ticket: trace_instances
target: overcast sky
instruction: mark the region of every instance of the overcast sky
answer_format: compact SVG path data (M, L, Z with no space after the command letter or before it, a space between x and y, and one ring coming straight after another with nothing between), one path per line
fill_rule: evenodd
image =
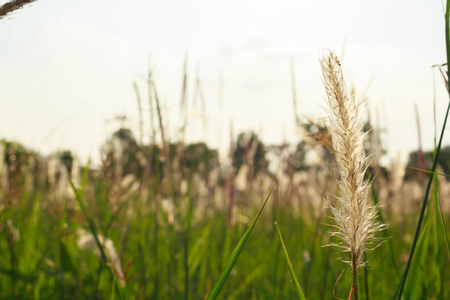
M170 138L176 139L175 129L182 125L179 110L184 55L188 53L188 110L194 110L194 80L197 70L203 86L208 123L204 132L201 118L191 116L187 134L189 140L202 140L222 149L228 147L230 123L232 119L235 134L244 130L255 130L266 143L294 142L299 139L295 134L289 59L294 59L299 114L305 117L324 118L325 93L323 88L319 59L324 48L335 50L339 56L344 53L342 64L347 85L355 85L358 92L368 98L371 115L378 118L382 127L387 130L382 141L392 157L400 151L405 158L407 152L417 148L418 142L413 103L418 105L421 120L424 148L432 149L434 134L433 109L433 76L432 65L445 62L444 23L444 8L441 0L317 1L205 1L197 1L39 0L0 20L0 137L18 141L45 154L60 149L71 149L85 160L88 156L98 159L98 149L110 133L120 125L113 117L125 114L129 118L124 124L136 129L138 121L137 103L133 85L134 79L138 83L142 97L146 97L146 78L150 65L162 104L165 119L171 129ZM442 124L448 100L440 74L436 73L438 127ZM223 107L219 102L220 73L223 77ZM149 133L148 106L146 102L144 107L146 132ZM450 144L448 133L444 144Z

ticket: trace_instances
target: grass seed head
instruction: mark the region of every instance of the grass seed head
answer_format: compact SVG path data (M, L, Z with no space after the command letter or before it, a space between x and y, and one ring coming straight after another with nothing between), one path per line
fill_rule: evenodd
M374 235L382 227L377 223L376 212L377 208L368 202L368 195L370 184L364 177L369 161L364 149L364 142L366 135L363 131L363 124L359 117L359 105L352 96L348 95L340 63L336 55L331 52L326 52L321 62L324 85L326 90L329 108L328 114L331 122L331 132L333 148L340 175L338 182L340 193L337 197L337 204L331 207L332 215L335 222L335 232L331 233L343 242L335 245L344 251L351 253L352 259L351 264L355 263L357 268L363 265L363 254L367 249L367 245L374 240Z

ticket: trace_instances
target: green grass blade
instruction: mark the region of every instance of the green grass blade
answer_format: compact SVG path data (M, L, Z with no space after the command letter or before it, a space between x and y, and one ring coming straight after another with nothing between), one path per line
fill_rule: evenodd
M275 184L274 182L265 200L252 223L240 240L233 251L226 264L219 278L212 288L210 293L207 298L209 300L216 299L225 283L239 256L251 232L255 225L267 202L271 194Z
M425 268L429 269L432 262L426 260L429 256L430 240L432 227L432 223L433 219L431 214L427 214L424 218L424 224L419 237L416 250L413 259L410 270L410 275L406 285L405 294L405 298L414 300L417 299L422 299L424 295L424 290L426 290L425 278ZM431 276L427 271L427 277Z
M275 225L277 229L278 233L282 246L284 254L291 276L292 280L294 284L298 299L301 300L306 300L302 289L299 283L290 260L288 253L283 240L281 232L276 221L275 220Z
M401 299L401 298L407 277L411 264L412 259L417 245L419 235L422 225L426 208L427 206L431 185L433 181L433 174L431 174L427 185L425 195L423 200L419 218L417 225L413 242L407 264L404 271L402 278L398 286L398 295L395 299ZM436 169L440 150L445 129L450 109L450 102L449 104L446 113L444 122L441 133L432 168L431 172L434 173Z
M422 169L413 167L407 167L407 168L423 172L430 174L433 174L433 172L427 170ZM437 175L445 177L450 178L450 175L444 174L445 173L434 172Z
M447 232L446 226L440 200L439 195L438 198L438 205L441 221L441 223L443 227L444 235L446 243L447 249L447 253L450 260L450 246L448 237Z
M100 251L102 259L105 264L108 262L103 246L99 239L98 234L94 222L90 217L85 206L82 198L83 198L84 193L87 183L88 174L90 161L88 161L87 165L86 165L82 175L81 185L78 189L69 178L69 183L75 195L75 197L85 217L88 224L90 230L96 242L97 247ZM120 291L116 281L114 285L119 297L120 299L121 297ZM113 279L115 276L114 272L108 266L107 270L108 269Z
M431 174L426 188L426 192L423 200L420 214L413 242L407 264L405 268L404 273L398 287L398 294L396 299L401 299L403 292L408 273L415 250L417 243L420 231L422 225L427 204L432 181L433 181L433 174ZM447 1L446 7L445 22L445 35L446 49L447 63L450 63L450 27L449 29L450 21L450 1ZM450 109L450 102L449 102L446 113L440 136L435 155L431 172L435 173L443 137Z
M431 252L434 258L428 266L431 270L429 278L432 279L429 283L432 285L429 287L432 291L427 295L431 298L437 295L442 295L443 279L442 272L439 270L443 270L441 263L441 249L439 239L439 223L440 219L439 210L438 181L437 173L435 173L433 179L433 209L432 220L433 218L432 235Z
M114 288L116 285L116 278L114 275L113 280L113 287L111 293L111 298L109 299L114 300L115 298L115 288Z

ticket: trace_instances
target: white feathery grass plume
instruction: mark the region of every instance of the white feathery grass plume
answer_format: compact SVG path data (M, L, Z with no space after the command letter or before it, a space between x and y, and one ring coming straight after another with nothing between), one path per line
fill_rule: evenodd
M321 61L324 84L327 95L329 107L329 116L331 123L333 148L340 175L338 182L340 193L337 197L337 204L331 207L336 230L332 234L341 239L342 243L337 245L341 250L351 253L352 258L349 262L352 266L353 272L355 277L357 268L364 265L363 256L368 244L374 240L375 233L384 227L377 222L377 208L369 202L368 195L370 184L364 177L369 161L364 149L364 142L366 135L363 131L363 123L358 117L359 105L347 92L339 60L333 53L326 53Z
M102 235L98 235L99 241L103 247L109 261L110 260L114 269L118 276L119 281L122 287L125 287L126 282L123 270L121 265L121 261L119 256L115 248L112 240L108 239L105 240ZM77 230L78 237L77 244L80 249L85 251L92 250L100 258L100 250L93 234L86 231L82 229Z

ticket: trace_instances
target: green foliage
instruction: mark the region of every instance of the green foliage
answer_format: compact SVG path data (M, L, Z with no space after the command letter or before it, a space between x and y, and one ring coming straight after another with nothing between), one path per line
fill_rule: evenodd
M303 291L299 283L296 275L291 262L285 245L282 236L281 232L278 226L277 222L275 222L275 225L277 229L277 231L279 235L280 241L282 245L283 251L289 270L297 295L298 299L300 300L304 300L306 299L304 295Z
M253 229L265 206L272 192L273 188L275 184L273 184L265 200L253 221L240 240L234 249L225 266L219 278L212 288L211 293L209 294L207 299L211 299L212 300L217 298L233 268L245 245Z

